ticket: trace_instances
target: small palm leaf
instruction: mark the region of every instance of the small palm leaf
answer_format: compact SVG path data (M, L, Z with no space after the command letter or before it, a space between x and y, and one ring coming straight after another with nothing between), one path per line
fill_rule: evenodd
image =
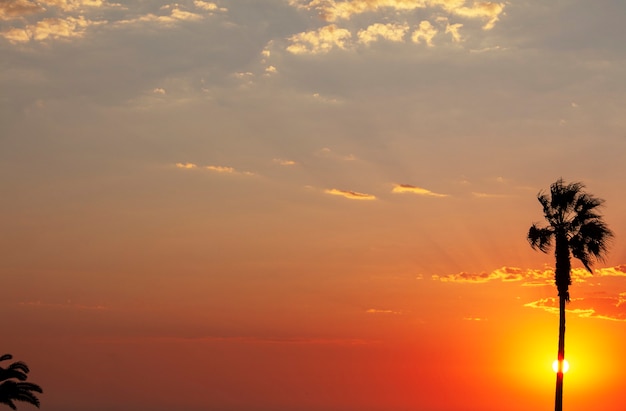
M16 409L15 405L13 401L20 401L29 403L38 407L40 406L40 400L31 392L43 393L42 388L36 384L25 382L17 382L11 380L5 381L0 385L0 403L6 404L13 409Z

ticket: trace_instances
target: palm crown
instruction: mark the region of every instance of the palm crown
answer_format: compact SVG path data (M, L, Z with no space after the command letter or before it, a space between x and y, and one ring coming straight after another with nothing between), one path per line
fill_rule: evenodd
M540 228L534 223L530 228L528 234L528 240L532 248L537 249L545 253L549 250L554 239L556 260L555 281L559 294L569 300L569 293L568 288L571 283L570 270L570 254L579 259L588 271L592 272L591 266L594 261L603 259L607 249L608 241L613 235L597 210L605 201L584 192L584 185L578 182L567 184L560 179L551 185L549 193L540 192L537 197L543 208L544 215L549 225Z
M32 392L43 393L42 388L36 384L25 381L30 370L24 362L18 361L12 363L6 368L0 367L0 401L1 404L5 404L15 410L16 408L14 401L21 401L29 403L39 407L40 403L39 399ZM0 355L0 361L8 360L12 359L12 355L8 354Z

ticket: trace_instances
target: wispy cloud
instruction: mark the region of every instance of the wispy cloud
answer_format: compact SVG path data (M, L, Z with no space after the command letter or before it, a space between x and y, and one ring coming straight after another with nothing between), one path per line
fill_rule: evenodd
M347 20L357 14L376 12L386 9L398 12L409 12L419 9L433 9L437 11L442 10L452 15L470 19L478 19L486 22L483 27L487 31L494 27L504 9L504 3L488 2L490 1L475 2L469 7L465 6L465 1L436 0L422 1L400 0L355 0L341 1L297 0L290 0L290 4L305 9L315 11L326 21L333 22L340 20Z
M202 169L207 170L211 172L222 174L242 175L251 176L257 175L255 173L247 171L240 171L234 168L229 166L215 165L199 166L194 163L187 162L185 163L176 163L175 166L180 169L185 169L189 170L194 169Z
M524 269L516 267L507 267L505 266L489 272L463 272L455 274L443 275L433 275L431 279L444 282L471 283L483 283L496 280L507 281L523 281L525 286L554 285L554 271L552 268L536 269ZM573 282L578 283L583 283L594 277L626 277L626 265L617 265L619 266L601 268L595 269L593 274L581 267L576 267L571 270L571 277Z
M623 265L619 265L612 267L608 267L596 269L594 271L594 275L605 276L618 277L622 277L626 276L626 264L621 264Z
M365 312L369 314L388 314L399 315L404 314L402 313L404 312L400 311L385 309L377 309L371 308L365 311Z
M432 275L432 279L444 282L469 283L483 283L495 280L508 281L520 281L524 279L536 279L553 278L553 273L547 270L543 271L539 270L524 270L520 268L512 267L504 267L488 272L482 272L478 273L464 272L442 276L436 275Z
M276 158L272 161L276 164L283 166L292 166L297 164L295 161L291 160L289 160Z
M376 196L368 194L352 191L335 189L326 189L324 193L337 196L341 196L348 199L355 200L376 200Z
M256 174L248 171L239 171L232 167L226 166L212 165L208 165L210 166L205 166L204 168L210 171L222 174L226 174L241 175L252 176Z
M0 33L4 37L9 41L13 43L22 43L32 41L43 41L49 39L54 39L80 37L84 35L87 28L94 25L105 24L101 21L94 21L86 19L83 16L75 17L70 16L65 18L46 18L41 20L34 24L27 25L23 28L16 28L14 27Z
M199 21L218 12L227 12L226 8L218 7L215 3L196 0L186 9L177 4L170 4L161 7L153 13L140 11L140 7L123 6L117 3L113 3L103 0L15 0L11 1L0 1L0 20L11 21L10 26L1 31L0 35L13 44L54 40L66 40L82 38L92 26L106 25L110 27L118 27L124 25L143 23L158 23L165 27L171 27L177 23L188 21ZM112 9L116 9L116 13L102 13Z
M186 162L188 163L177 163L174 165L178 168L187 169L193 169L199 167L195 164Z
M430 191L430 190L423 188L407 184L396 184L392 190L393 193L409 193L423 196L432 197L448 197L448 194L442 194Z
M623 292L616 295L593 296L580 298L573 298L566 307L566 312L585 318L594 318L618 321L626 321L626 293ZM525 304L525 307L540 309L555 314L559 314L559 302L557 297L544 298Z
M446 34L450 34L452 37L453 41L457 43L462 41L462 38L459 32L460 28L464 25L459 23L455 24L451 24L447 23L446 26L445 32Z
M353 154L344 154L338 153L334 151L327 147L325 147L320 150L316 152L316 155L329 158L346 161L353 161L357 159ZM315 95L313 96L320 99L319 95Z

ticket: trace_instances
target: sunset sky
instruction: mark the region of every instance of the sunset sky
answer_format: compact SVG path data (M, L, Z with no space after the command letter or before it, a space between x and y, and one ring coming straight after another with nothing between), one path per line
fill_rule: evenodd
M480 2L457 0L0 0L0 200L1 350L30 365L30 379L43 387L42 411L523 411L553 409L558 325L552 255L533 251L525 240L529 226L544 221L536 194L559 178L583 182L590 193L606 200L603 216L615 234L608 257L589 275L575 260L566 334L566 354L572 369L565 375L564 402L567 411L623 411L626 328L626 110L626 3L622 0L575 0Z

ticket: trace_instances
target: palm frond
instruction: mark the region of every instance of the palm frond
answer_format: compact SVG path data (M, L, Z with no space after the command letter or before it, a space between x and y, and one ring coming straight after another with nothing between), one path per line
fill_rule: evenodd
M7 368L10 370L19 370L25 373L29 373L30 372L29 368L26 363L25 363L21 361L18 361L13 363Z
M34 391L39 393L43 393L43 389L38 385L34 383L26 382L19 382L17 384L20 389L30 391Z
M15 405L12 401L18 401L27 402L38 407L40 406L40 401L32 392L43 393L42 388L37 384L26 382L17 382L10 380L0 384L0 403L8 404L11 408L16 409Z
M537 196L538 201L539 201L542 206L544 215L547 221L550 222L553 220L554 216L554 210L551 206L550 203L550 199L547 194L543 193L545 192L540 192Z
M1 381L7 380L13 378L21 381L25 381L27 378L27 374L19 370L6 369L0 369L0 381Z
M530 227L527 237L527 239L533 249L537 249L545 253L550 249L554 232L551 227L547 227L543 228L539 227L535 224Z
M562 178L559 178L556 182L552 184L550 190L551 196L550 201L550 205L554 210L558 210L559 214L564 214L570 212L574 207L576 198L578 197L584 187L582 183L577 182L566 184Z
M12 359L14 357L10 354L2 354L4 355L0 356L0 361L3 361Z
M0 398L0 403L8 405L11 409L16 410L17 408L13 401L9 398Z

